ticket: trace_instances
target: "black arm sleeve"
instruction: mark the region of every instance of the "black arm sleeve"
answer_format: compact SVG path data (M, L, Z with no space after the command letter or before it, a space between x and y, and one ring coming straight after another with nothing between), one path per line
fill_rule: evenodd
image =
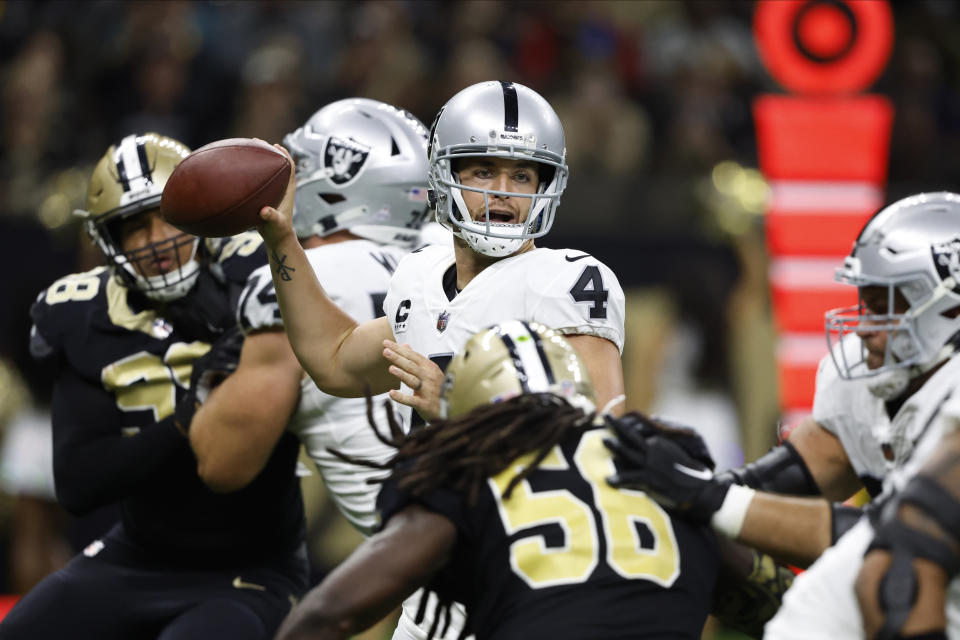
M860 520L864 513L862 509L857 507L844 505L840 503L831 503L831 545L835 544L839 538L851 528Z
M115 502L133 493L167 461L173 453L190 445L173 424L173 415L142 429L137 435L124 437L116 417L117 412L112 399L104 390L83 380L70 367L65 367L58 377L54 390L52 413L54 449L54 474L57 497L61 505L74 515L82 515L98 507Z
M804 496L817 496L821 493L803 459L790 442L785 441L756 460L740 468L725 472L720 476L738 484L773 493Z

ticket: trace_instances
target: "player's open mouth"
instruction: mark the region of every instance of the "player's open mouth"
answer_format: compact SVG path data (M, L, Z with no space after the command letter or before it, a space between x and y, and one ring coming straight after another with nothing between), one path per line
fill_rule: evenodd
M491 223L509 224L514 222L514 217L511 213L490 210L489 217ZM479 221L480 223L486 221L482 215Z
M158 257L150 261L149 265L153 271L159 274L165 273L171 269L173 265L173 259L165 256L158 256Z

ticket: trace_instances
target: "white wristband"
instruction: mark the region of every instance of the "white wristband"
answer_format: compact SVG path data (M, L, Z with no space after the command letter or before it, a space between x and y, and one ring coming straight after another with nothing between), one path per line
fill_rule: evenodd
M711 518L711 526L717 532L731 539L736 539L741 530L750 504L755 494L755 490L748 487L732 484L727 493L720 509L715 512Z

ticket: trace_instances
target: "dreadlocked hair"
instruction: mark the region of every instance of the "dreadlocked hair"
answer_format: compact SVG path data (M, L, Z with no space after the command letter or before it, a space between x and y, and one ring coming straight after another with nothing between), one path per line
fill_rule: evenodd
M373 417L373 401L368 389L366 396L368 421L380 441L397 450L396 456L384 463L352 457L330 448L330 453L350 463L390 471L399 489L413 496L422 495L442 486L467 495L468 505L473 506L486 486L487 479L500 473L521 456L536 451L533 461L511 479L502 496L507 500L516 486L533 472L556 445L573 433L581 433L591 428L595 415L574 407L559 396L549 393L523 394L498 403L482 405L457 418L434 421L405 435L389 402L385 402L389 434L382 434ZM426 587L437 595L432 624L427 635L427 640L432 640L437 632L445 636L450 622L451 598L432 584ZM424 619L428 598L423 594L415 619L419 625ZM458 640L466 638L471 627L469 613ZM384 482L381 478L367 482Z
M587 414L553 393L534 393L520 395L502 402L482 405L457 418L434 421L405 435L390 405L385 402L390 435L383 435L374 420L372 398L367 394L367 417L379 440L397 450L396 455L384 464L355 458L331 449L332 454L350 463L391 471L399 489L414 495L421 495L442 486L465 494L471 507L475 504L489 477L499 474L518 458L533 451L537 453L532 462L511 480L502 497L509 498L514 488L534 471L555 445L574 431L581 432L589 430L595 414Z

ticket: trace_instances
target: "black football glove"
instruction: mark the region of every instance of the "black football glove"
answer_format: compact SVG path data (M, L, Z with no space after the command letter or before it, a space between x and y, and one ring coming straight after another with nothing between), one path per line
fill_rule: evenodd
M206 399L212 389L237 369L244 338L238 327L234 326L219 336L213 343L209 351L193 362L189 388L182 397L178 397L175 412L175 424L182 432L187 433L195 411Z
M717 480L713 473L713 461L703 440L691 429L661 423L638 414L619 419L609 419L608 423L618 439L605 439L605 444L612 451L618 472L606 479L611 486L643 491L665 508L680 514L699 524L708 524L712 515L721 507L730 485Z
M634 432L640 436L647 437L658 435L664 435L682 447L685 452L712 470L715 468L715 463L704 440L695 429L672 420L661 416L647 416L638 412L632 412L619 418L605 417L608 425L616 432L620 430Z

